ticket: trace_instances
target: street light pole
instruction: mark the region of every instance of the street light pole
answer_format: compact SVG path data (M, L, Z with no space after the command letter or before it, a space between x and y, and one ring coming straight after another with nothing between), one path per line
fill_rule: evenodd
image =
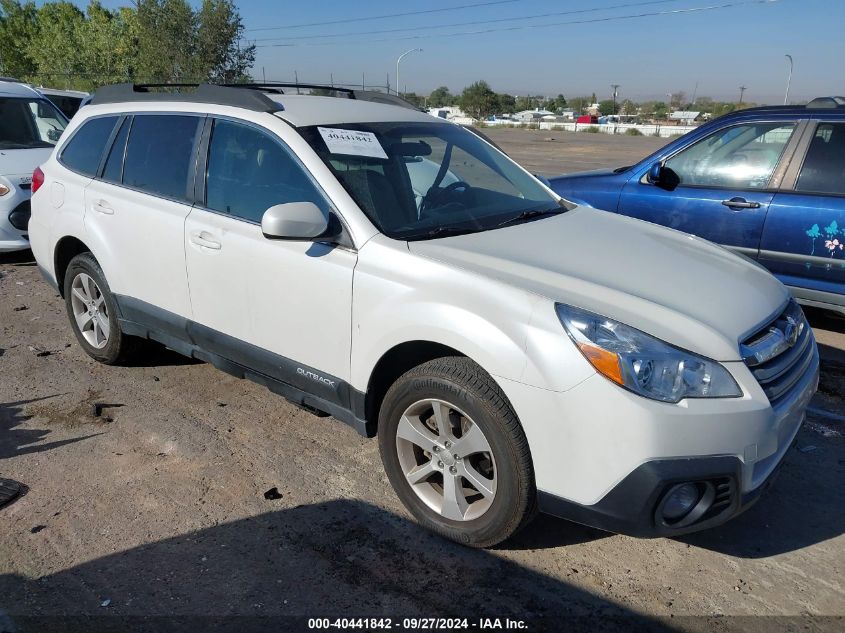
M788 105L788 99L791 81L793 70L793 59L791 55L787 54L785 56L789 63L789 70L785 96L784 105Z
M617 108L616 106L617 100L618 88L621 86L617 84L611 84L611 88L613 89L613 114L615 115L618 113L616 112Z
M400 77L400 63L403 58L408 55L414 52L422 52L423 49L419 48L414 48L405 52L398 57L396 63L396 94L399 95Z

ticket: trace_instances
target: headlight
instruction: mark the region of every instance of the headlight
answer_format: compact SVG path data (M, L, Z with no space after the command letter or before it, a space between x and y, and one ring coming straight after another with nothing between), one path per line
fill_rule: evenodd
M557 303L557 313L566 330L585 357L599 373L616 383L644 397L665 402L676 403L685 398L739 397L743 393L730 373L719 363L672 346L636 329L591 312Z

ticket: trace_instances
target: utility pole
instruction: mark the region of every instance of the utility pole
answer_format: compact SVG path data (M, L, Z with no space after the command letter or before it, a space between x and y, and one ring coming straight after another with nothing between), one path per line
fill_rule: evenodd
M618 88L621 86L618 84L611 84L611 88L613 89L613 114L616 115L617 113L617 100Z
M793 71L793 59L791 55L787 54L785 57L789 63L789 71L785 94L784 105L788 105L788 100L792 75Z
M743 98L744 92L748 89L743 85L739 87L740 93L739 105L743 104Z

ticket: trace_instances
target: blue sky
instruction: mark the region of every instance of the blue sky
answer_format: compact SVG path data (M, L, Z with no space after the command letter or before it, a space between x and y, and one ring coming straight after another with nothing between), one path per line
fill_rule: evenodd
M360 82L363 73L368 83L384 85L388 73L393 84L397 56L412 47L424 50L407 56L401 64L401 82L408 90L425 93L442 84L457 92L476 79L486 79L495 90L521 94L609 95L613 82L621 85L618 95L636 100L665 97L668 92L683 90L691 96L698 82L698 94L720 99L738 99L739 85L746 85L745 101L782 102L789 67L783 55L792 54L795 64L790 98L798 99L845 92L845 39L840 31L845 24L845 3L840 0L656 0L518 0L412 16L349 21L355 19L476 4L485 0L388 0L281 2L274 0L242 0L239 4L249 40L261 40L253 76L276 80L293 80L295 71L303 82ZM713 10L470 34L474 31L683 10L722 5L733 5ZM410 29L418 30L355 36L362 31ZM582 12L525 20L542 13ZM503 20L495 23L454 26L458 23ZM296 26L328 21L342 22L305 27ZM279 25L283 30L258 30ZM107 7L127 3L106 1ZM270 47L274 43L290 45Z

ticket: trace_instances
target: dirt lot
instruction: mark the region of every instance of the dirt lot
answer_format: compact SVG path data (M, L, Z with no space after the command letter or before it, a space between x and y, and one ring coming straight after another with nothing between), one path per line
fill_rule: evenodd
M108 630L290 630L306 626L302 616L436 616L515 617L526 620L531 630L628 629L634 624L665 630L843 630L845 609L845 439L845 328L845 320L811 312L824 360L822 384L811 416L769 494L745 514L722 528L679 539L636 540L542 517L511 541L493 551L471 551L428 535L409 521L382 472L375 441L362 439L348 426L295 409L263 388L156 347L138 367L105 367L88 360L74 341L61 301L40 277L28 254L0 258L0 475L26 484L28 494L0 511L0 631ZM531 169L547 174L628 163L658 147L660 139L501 130L491 136ZM91 414L93 403L106 403L99 418ZM281 498L265 500L265 492L276 486ZM599 626L582 616L610 617ZM49 616L79 616L70 622ZM250 616L218 621L216 616Z

